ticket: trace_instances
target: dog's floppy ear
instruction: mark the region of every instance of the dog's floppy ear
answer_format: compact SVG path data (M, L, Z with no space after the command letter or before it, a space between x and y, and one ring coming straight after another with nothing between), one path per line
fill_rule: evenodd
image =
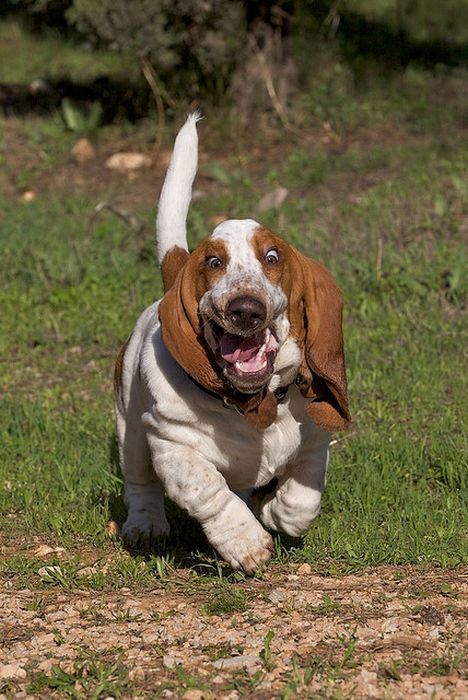
M304 397L312 399L305 411L318 426L330 431L345 429L351 420L348 405L347 386L344 355L342 320L343 301L341 292L329 271L322 264L307 258L293 248L297 278L292 290L290 301L290 313L291 331L302 347L303 357L297 381L300 390Z
M171 288L175 281L178 274L184 266L189 257L188 251L178 246L174 246L166 253L161 263L161 273L163 281L164 292L167 292Z
M199 324L198 309L198 301L196 292L197 278L197 257L180 248L175 247L165 255L161 267L163 282L166 292L159 306L159 316L161 323L161 332L163 341L172 356L195 381L212 391L221 391L224 387L223 383L214 370Z

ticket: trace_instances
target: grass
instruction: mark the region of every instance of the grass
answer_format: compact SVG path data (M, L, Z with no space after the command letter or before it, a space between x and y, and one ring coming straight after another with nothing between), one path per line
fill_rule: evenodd
M467 390L462 368L462 352L466 339L466 264L463 253L466 230L466 140L460 124L462 73L445 76L444 105L437 90L442 78L411 69L394 80L386 94L378 81L361 94L353 93L337 64L324 79L297 102L297 117L306 134L301 143L277 133L278 155L266 158L260 169L245 140L223 144L224 158L213 152L201 170L215 182L192 206L188 221L193 245L205 236L213 216L250 216L266 189L281 184L290 190L283 208L262 213L262 221L332 268L345 294L347 362L354 423L350 433L338 436L332 451L328 485L320 517L302 541L276 540L277 561L307 561L335 573L381 564L425 563L447 567L458 566L468 560L463 528L466 511L466 444L463 427ZM0 465L0 512L4 541L23 551L35 538L66 547L78 559L43 561L21 554L3 558L1 576L37 586L104 588L138 584L150 588L189 554L202 549L196 560L211 558L201 533L172 509L172 520L181 523L165 551L148 560L119 557L119 545L105 533L109 519L122 520L121 483L116 456L111 383L113 359L141 310L162 292L152 250L153 201L139 199L133 208L147 229L137 236L115 218L101 218L91 230L86 223L96 203L95 181L78 190L41 183L41 177L66 164L71 139L56 116L35 121L16 120L26 142L47 153L18 174L15 187L40 189L40 196L28 203L11 196L2 203L0 377L3 388L0 410L0 439L3 447ZM80 551L92 548L116 557L111 576L100 573L80 575ZM235 599L220 586L211 614L245 609L246 601ZM340 147L326 148L313 136L324 120L330 123ZM120 194L115 183L106 184L105 170L98 195L111 201ZM201 131L202 144L208 149L204 128L216 132L216 115ZM58 566L47 579L37 573L43 566ZM7 161L9 151L3 145L0 157Z
M101 658L96 658L96 653L85 655L74 664L73 670L67 672L59 666L53 666L49 674L38 672L31 681L28 689L31 694L38 695L55 691L62 697L81 698L89 698L93 700L110 696L116 698L126 697L131 688L128 676L128 670L119 658L118 650L114 651L113 658L109 660L103 653Z
M36 79L54 80L67 79L80 83L84 77L90 82L102 76L121 77L133 71L134 75L138 73L138 66L132 58L110 51L99 51L97 55L84 41L80 44L67 40L58 32L50 29L45 35L36 35L25 31L17 20L11 18L0 23L0 62L2 66L2 81L9 83L29 83Z

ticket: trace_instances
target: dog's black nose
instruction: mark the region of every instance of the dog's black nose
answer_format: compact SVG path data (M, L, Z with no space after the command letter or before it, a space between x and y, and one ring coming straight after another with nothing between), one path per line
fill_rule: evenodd
M266 319L266 308L264 304L256 298L248 296L243 296L235 298L228 303L226 310L226 314L232 324L240 330L247 331L255 330L261 326Z

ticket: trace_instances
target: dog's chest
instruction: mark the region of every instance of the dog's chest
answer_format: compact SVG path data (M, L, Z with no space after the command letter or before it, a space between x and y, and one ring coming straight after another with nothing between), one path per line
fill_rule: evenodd
M278 416L275 422L264 431L258 431L248 425L244 418L233 409L225 407L220 399L213 397L196 386L172 359L161 340L158 330L152 337L153 352L146 353L145 372L150 394L156 399L153 408L157 433L164 440L189 447L221 472L232 489L243 489L266 484L276 475L280 475L301 449L304 442L306 420L303 411L303 400L296 387L291 387L285 403L278 405Z
M211 427L200 442L200 449L225 477L231 488L236 489L249 488L266 484L275 476L282 474L287 466L294 458L300 449L301 443L300 425L291 412L288 405L280 405L276 422L263 432L256 431L246 424L242 417L230 410L222 409L216 417L211 416Z

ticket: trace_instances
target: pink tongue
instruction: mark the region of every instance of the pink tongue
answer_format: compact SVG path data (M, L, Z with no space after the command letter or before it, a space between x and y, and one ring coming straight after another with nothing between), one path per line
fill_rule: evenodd
M254 372L260 369L264 366L265 358L265 353L277 351L278 343L275 337L271 334L264 352L259 352L264 342L265 334L262 332L248 338L245 338L227 333L222 337L220 345L220 352L223 359L231 364L238 362L244 363L244 370Z
M227 333L222 336L220 347L220 351L222 358L233 365L236 361L246 362L255 357L263 343L262 338L258 338L258 334L247 338Z

